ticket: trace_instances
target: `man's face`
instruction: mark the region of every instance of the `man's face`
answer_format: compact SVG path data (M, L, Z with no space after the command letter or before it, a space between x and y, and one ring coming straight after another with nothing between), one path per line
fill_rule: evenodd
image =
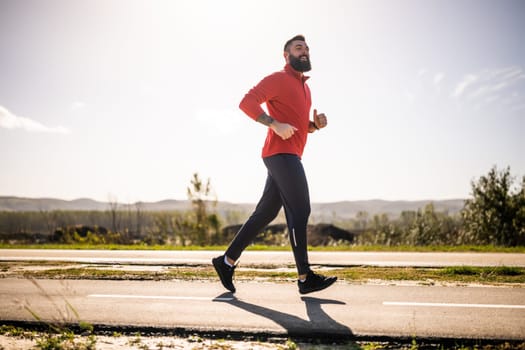
M296 70L300 72L306 72L311 70L311 65L309 55L309 48L305 42L300 40L297 40L292 42L287 52L285 52L286 61Z

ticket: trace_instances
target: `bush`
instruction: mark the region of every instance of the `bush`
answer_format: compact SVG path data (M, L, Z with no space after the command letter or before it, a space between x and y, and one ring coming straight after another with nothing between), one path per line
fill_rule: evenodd
M506 246L525 245L525 176L522 180L521 186L516 189L513 184L515 179L510 175L509 167L500 172L494 166L487 175L482 177L476 182L472 181L472 198L466 201L462 214L466 234L479 244L490 244Z

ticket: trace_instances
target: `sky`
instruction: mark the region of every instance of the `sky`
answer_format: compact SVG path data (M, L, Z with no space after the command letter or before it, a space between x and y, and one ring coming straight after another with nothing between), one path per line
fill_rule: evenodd
M194 173L209 180L219 201L254 203L260 198L267 174L260 156L267 128L244 115L237 106L246 92L265 76L284 67L283 44L296 34L304 34L310 49L312 68L308 82L312 93L312 107L327 115L328 127L309 136L303 160L313 203L373 199L398 200L432 200L466 198L471 195L471 182L488 173L492 167L507 168L518 179L525 175L525 1L495 0L365 0L252 1L248 0L0 0L0 196L49 197L66 199L87 198L127 202L187 199L186 190Z

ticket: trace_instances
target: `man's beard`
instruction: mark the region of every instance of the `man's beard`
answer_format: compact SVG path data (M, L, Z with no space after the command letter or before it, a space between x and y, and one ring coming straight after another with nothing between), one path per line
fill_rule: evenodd
M311 65L310 60L308 56L305 56L307 59L304 61L301 60L301 57L297 57L290 54L289 57L289 62L293 69L300 72L307 72L311 70Z

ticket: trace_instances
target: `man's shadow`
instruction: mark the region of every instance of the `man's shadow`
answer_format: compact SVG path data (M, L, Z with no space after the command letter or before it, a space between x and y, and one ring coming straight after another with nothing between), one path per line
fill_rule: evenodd
M323 304L346 305L346 303L340 301L310 297L301 297L301 300L305 303L308 320L305 320L297 316L246 302L238 299L232 293L226 292L214 298L213 302L224 302L257 315L270 319L284 328L289 336L293 337L318 339L327 338L331 340L350 340L353 336L351 329L330 317L321 307Z

